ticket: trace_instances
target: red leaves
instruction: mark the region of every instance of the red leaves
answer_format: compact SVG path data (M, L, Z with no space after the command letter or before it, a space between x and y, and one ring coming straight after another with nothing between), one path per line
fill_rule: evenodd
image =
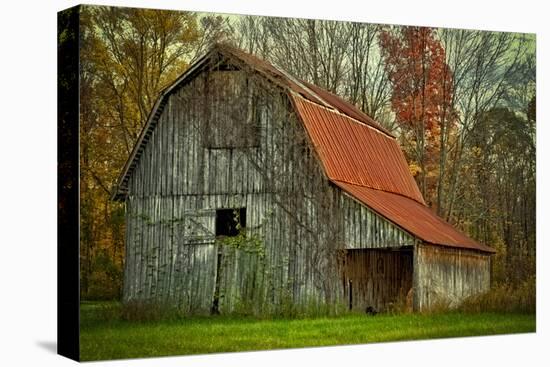
M415 129L419 127L428 130L435 130L444 109L449 110L450 103L452 96L452 74L445 60L445 52L441 44L435 37L432 29L423 27L404 27L399 31L393 34L388 31L383 31L380 37L382 55L385 59L389 78L393 86L392 101L392 106L396 114L397 121L402 127Z
M423 174L420 180L421 191L425 194L430 190L430 183L425 180L432 175L437 168L436 162L440 149L439 135L442 126L451 126L455 115L452 111L453 79L452 73L446 62L445 50L436 37L433 29L424 27L402 27L398 29L382 31L380 37L381 54L385 61L387 74L393 86L391 101L392 108L396 115L396 121L405 133L413 143L413 151L409 151L409 156L413 157Z

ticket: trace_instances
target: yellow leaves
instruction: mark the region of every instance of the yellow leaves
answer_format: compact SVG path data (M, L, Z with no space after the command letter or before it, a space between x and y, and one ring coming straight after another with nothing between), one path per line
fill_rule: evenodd
M419 166L415 163L410 163L409 166L409 170L411 174L415 177L416 177L418 173L422 172L422 170L420 166Z
M117 220L114 215L121 208L121 204L110 201L110 190L124 163L161 88L172 82L187 66L187 61L199 45L201 31L194 13L106 7L84 7L80 59L82 81L80 102L82 127L80 134L81 149L81 203L82 233L88 234L83 237L82 246L92 258L95 251L106 249L109 253L121 257L124 234L123 220ZM92 278L96 274L83 274Z
M473 147L472 147L470 151L473 156L476 157L481 157L483 154L481 147L475 146Z
M435 168L433 169L429 169L426 174L426 177L429 178L437 178L439 175L439 169Z

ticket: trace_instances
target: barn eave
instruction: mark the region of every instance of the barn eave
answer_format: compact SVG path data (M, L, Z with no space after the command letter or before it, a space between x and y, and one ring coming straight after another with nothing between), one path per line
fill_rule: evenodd
M356 202L372 211L415 239L426 244L446 248L452 248L466 250L491 255L496 252L493 248L479 243L468 237L440 218L428 208L405 196L393 193L361 187L357 190L350 188L357 185L350 185L339 181L331 180L332 185ZM392 210L386 210L380 206L380 202L387 201L387 195L397 196L400 202L407 201L409 205L400 205L403 211L412 210L419 214L419 218L411 218L409 215L404 218L398 215ZM360 194L365 190L370 191L370 196ZM373 195L380 197L376 199L372 199ZM410 205L409 210L405 207Z

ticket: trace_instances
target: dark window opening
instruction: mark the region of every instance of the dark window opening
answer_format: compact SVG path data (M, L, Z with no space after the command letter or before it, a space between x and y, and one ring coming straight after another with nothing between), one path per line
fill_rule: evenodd
M226 236L230 237L239 235L239 229L246 228L246 208L239 208L237 209L220 209L216 211L216 236Z

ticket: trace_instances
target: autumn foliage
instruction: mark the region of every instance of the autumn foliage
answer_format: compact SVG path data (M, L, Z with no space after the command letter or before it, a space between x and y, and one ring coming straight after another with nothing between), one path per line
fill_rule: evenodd
M493 263L493 281L520 283L535 272L535 144L536 116L534 36L513 33L418 27L394 26L314 20L219 15L96 6L85 6L80 17L80 107L80 257L82 298L117 298L121 290L125 239L124 206L111 200L112 188L161 90L169 84L214 42L225 41L255 53L301 79L318 84L340 95L373 117L397 137L426 202L442 217L475 239L498 250Z
M434 190L435 181L433 173L437 170L438 158L440 153L441 141L440 136L453 121L454 115L451 103L453 97L452 82L452 73L446 62L445 51L440 42L436 37L433 29L424 27L403 27L398 30L383 30L380 35L380 43L382 56L385 60L386 71L392 86L391 105L395 115L396 122L407 138L408 145L407 150L411 162L411 172L416 176L422 192L429 202L430 197ZM431 178L427 172L432 172Z
M200 47L202 38L196 14L173 11L160 11L145 9L94 7L83 7L81 15L80 54L80 153L81 244L80 255L81 277L81 297L86 298L118 298L121 291L124 254L124 206L111 200L112 188L121 169L130 153L151 109L161 90L186 69L191 58Z

